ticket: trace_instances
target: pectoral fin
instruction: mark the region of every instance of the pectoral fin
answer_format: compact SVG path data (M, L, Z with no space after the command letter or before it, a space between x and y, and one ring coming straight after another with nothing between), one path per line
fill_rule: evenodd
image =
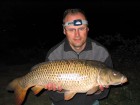
M35 93L33 94L37 95L43 88L43 86L35 86L30 89Z
M97 86L95 87L94 87L87 91L87 95L92 94L99 90L99 87Z
M67 100L71 100L69 99L73 98L73 96L77 93L75 92L67 91L69 92L65 92L64 95L64 99Z

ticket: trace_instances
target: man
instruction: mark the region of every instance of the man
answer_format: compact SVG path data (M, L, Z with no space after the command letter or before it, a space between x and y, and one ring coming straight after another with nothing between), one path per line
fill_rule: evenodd
M63 23L63 32L66 36L66 38L58 44L51 49L48 53L46 57L46 61L58 60L67 59L78 59L97 60L103 62L108 66L111 67L113 67L111 58L107 50L100 44L91 39L87 36L88 34L89 29L88 26L88 22L84 12L82 10L78 9L69 9L64 12ZM98 93L90 95L87 95L83 93L76 94L71 100L67 101L64 100L64 94L53 91L48 91L49 96L52 101L54 105L99 105L99 103L98 99L101 99L107 96L109 89L105 87L104 91L102 91ZM49 84L48 87L46 86L49 90L56 90L54 89L55 85L53 84L54 85L50 85L50 89L49 88ZM58 89L61 90L61 87Z

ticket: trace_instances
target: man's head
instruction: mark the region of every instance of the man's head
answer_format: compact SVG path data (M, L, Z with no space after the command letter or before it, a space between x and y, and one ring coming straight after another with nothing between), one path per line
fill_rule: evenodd
M71 48L77 52L80 52L85 48L87 36L89 29L87 26L88 26L88 22L84 12L82 10L78 9L68 9L64 12L63 21L63 29L64 29L63 31L67 38L70 44L71 47L73 47Z

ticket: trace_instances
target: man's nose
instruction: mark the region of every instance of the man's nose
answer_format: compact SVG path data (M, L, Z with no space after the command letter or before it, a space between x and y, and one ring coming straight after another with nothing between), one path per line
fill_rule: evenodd
M80 29L76 29L75 31L75 35L78 36L80 35L79 30Z

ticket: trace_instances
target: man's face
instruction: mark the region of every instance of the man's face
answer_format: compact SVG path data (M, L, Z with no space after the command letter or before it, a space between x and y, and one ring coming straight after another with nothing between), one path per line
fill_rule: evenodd
M65 27L64 29L64 33L66 36L69 42L71 47L74 48L80 48L84 46L85 46L86 42L87 36L89 29L86 24L83 24L78 26L70 25ZM85 20L84 14L83 16L81 13L76 13L78 14L70 15L72 14L67 15L64 21L66 22L64 23L71 21L79 19L84 20Z

